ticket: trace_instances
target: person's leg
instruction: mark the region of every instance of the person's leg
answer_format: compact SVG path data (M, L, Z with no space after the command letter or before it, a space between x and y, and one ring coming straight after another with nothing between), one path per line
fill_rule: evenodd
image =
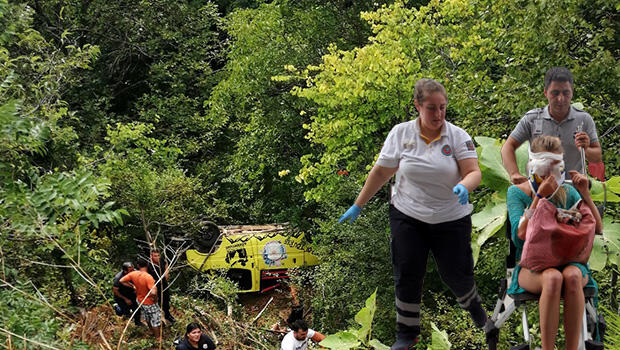
M391 249L395 288L395 298L397 318L397 340L391 349L405 349L415 343L417 337L420 333L420 307L423 283L429 249L424 237L426 224L405 215L393 207L390 207Z
M585 300L583 292L583 287L587 284L588 280L587 276L584 277L582 272L577 266L569 265L562 272L564 284L564 327L566 342L566 349L570 350L578 348L584 309Z
M475 285L473 268L474 266L471 245L471 218L468 214L468 216L454 221L433 225L431 233L429 234L431 241L431 250L441 278L444 283L450 288L457 298L459 305L470 313L475 325L480 329L485 325L487 318L486 312L482 306L482 301L478 293Z
M163 337L163 329L159 326L155 327L151 327L151 330L155 338L160 342Z
M124 299L115 296L114 298L115 302L118 306L118 307L115 311L118 316L128 316L131 314L130 310L130 306L126 303Z
M161 326L161 317L160 308L158 304L153 304L151 305L143 305L144 311L144 316L147 323L152 332L156 339L160 340L163 335L163 329L159 326Z
M166 286L162 296L162 308L164 313L165 319L171 322L172 323L176 322L175 321L174 317L171 315L170 310L170 295L169 288L170 287Z
M560 301L563 280L562 273L556 269L552 268L545 270L541 273L536 273L524 268L520 272L518 277L519 285L528 292L536 294L540 294L539 303L539 314L541 329L542 349L554 349L559 323Z
M134 299L131 308L132 308L132 312L135 311L136 311L135 315L134 316L134 322L136 326L142 326L143 324L141 321L141 310L142 310L139 306L138 308L139 302L138 304L137 299Z

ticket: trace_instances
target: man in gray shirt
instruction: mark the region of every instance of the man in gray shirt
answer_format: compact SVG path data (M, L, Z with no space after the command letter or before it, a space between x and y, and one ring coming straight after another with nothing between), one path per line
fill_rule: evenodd
M574 79L572 74L568 69L561 67L553 67L546 72L544 80L544 94L549 103L546 107L533 109L526 113L512 132L502 147L501 152L504 167L510 175L510 180L514 185L528 180L525 175L520 174L516 161L515 151L526 139L531 143L534 138L544 135L555 136L561 139L564 152L564 158L566 174L571 170L575 170L585 174L585 170L582 165L580 148L584 148L586 160L591 163L602 163L601 149L593 119L587 112L577 109L570 104L573 96L573 85Z

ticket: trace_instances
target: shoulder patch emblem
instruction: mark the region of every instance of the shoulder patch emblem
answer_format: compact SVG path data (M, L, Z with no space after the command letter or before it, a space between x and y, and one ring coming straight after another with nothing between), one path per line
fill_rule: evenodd
M446 144L442 147L441 151L443 155L448 156L452 155L452 151L451 147L447 144Z
M475 147L472 141L470 140L469 140L465 142L466 147L468 151L474 151L475 149Z

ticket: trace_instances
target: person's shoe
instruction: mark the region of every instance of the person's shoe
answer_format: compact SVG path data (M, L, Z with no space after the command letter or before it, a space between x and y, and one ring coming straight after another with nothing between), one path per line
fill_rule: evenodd
M392 345L390 349L393 350L405 350L414 349L415 344L417 344L418 340L418 336L409 335L411 334L398 333L397 336L396 342Z
M474 323L477 328L482 329L485 325L487 323L488 317L486 312L482 306L480 305L475 306L477 307L472 307L472 308L468 310L472 319Z
M113 306L114 310L117 315L118 316L122 316L123 314L123 312L120 306L116 303L114 303Z

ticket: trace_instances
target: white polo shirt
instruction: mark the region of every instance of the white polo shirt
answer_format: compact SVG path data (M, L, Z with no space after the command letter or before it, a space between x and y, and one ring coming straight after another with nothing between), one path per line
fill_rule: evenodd
M473 206L469 203L462 205L458 202L458 198L453 192L453 188L461 179L457 160L472 158L477 158L475 147L467 132L447 121L443 125L439 139L427 144L420 135L419 120L415 119L395 126L388 135L375 165L391 168L399 167L396 176L396 181L392 195L392 204L400 211L407 215L424 222L434 224L460 219L472 212Z
M308 329L306 338L301 341L297 340L294 336L294 332L290 331L282 340L280 350L306 350L308 345L309 340L315 335L315 331L311 329Z

